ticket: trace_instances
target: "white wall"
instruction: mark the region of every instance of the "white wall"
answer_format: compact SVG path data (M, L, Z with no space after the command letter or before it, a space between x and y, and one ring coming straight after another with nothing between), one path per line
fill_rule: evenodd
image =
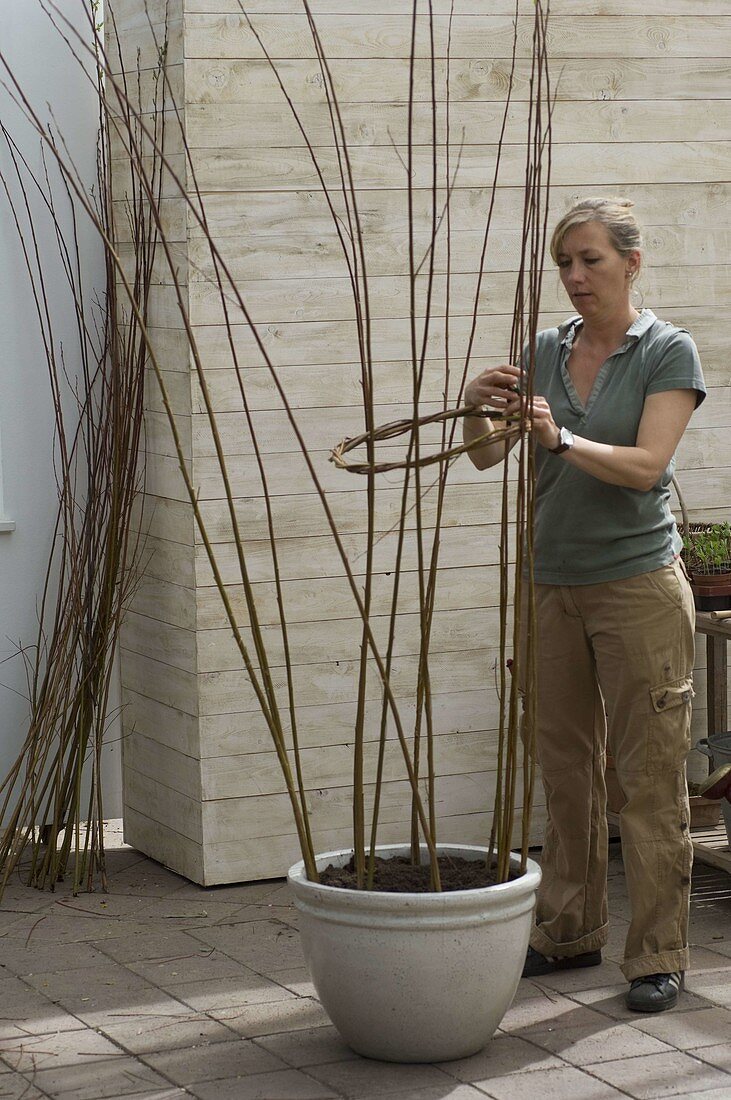
M38 598L49 552L57 500L52 465L52 409L46 361L16 233L4 193L0 192L0 464L3 486L0 519L15 521L15 530L0 533L0 671L0 773L4 776L17 754L27 729L28 709L23 661L13 657L19 643L32 644L36 639ZM75 161L87 180L93 182L95 170L96 109L93 90L36 0L17 0L0 4L0 47L34 107L45 120L49 103ZM108 733L105 812L108 817L121 817L120 727L117 721ZM39 141L0 88L0 117L36 169L40 164ZM69 300L59 276L49 288L56 332L65 336L69 356L76 346ZM90 230L83 235L82 259L88 288L103 286L102 251ZM63 12L81 28L85 26L85 0L55 0ZM47 234L40 240L45 255L52 264L56 253L53 241ZM6 172L10 157L0 141L0 163Z

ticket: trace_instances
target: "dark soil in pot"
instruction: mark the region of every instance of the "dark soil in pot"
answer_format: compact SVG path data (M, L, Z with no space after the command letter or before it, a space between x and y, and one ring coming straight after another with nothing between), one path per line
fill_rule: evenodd
M385 859L377 856L373 892L428 893L432 892L428 864L414 866L407 857L396 856ZM475 889L497 884L494 868L489 868L480 860L469 860L462 857L445 856L438 857L442 892ZM320 883L329 886L356 890L357 884L354 863L352 859L344 867L336 867L331 864L320 873ZM521 876L511 871L510 880Z

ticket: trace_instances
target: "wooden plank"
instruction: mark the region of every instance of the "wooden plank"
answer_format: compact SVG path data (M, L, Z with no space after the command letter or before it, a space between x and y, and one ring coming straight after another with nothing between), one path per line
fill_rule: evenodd
M175 748L160 742L158 738L148 738L138 730L126 726L124 731L126 759L133 762L132 768L143 775L154 778L156 782L194 802L200 802L202 797L202 778L199 759L187 755ZM282 789L281 782L278 790Z
M359 362L357 335L352 306L344 294L335 317L319 310L320 286L311 283L310 301L314 303L309 312L313 320L292 320L291 304L285 311L273 306L268 319L255 322L258 338L275 367L350 364ZM248 325L232 325L230 336L224 325L197 325L195 335L199 354L207 370L231 369L233 361L230 345L232 339L237 362L242 366L264 365L264 358ZM410 358L410 335L403 301L400 297L394 310L399 316L378 317L371 334L373 360L377 363L409 362ZM453 372L459 371L460 356L466 355L472 333L473 293L460 299L458 282L455 278L454 295L455 306L450 318L449 343ZM505 327L508 322L507 314L490 315L479 310L470 352L476 358L505 355ZM430 320L426 359L443 358L446 337L443 317L436 313ZM687 304L684 308L672 304L669 292L664 301L652 298L658 316L678 324L693 323L694 317ZM714 294L728 282L731 267L697 268L697 282ZM229 382L221 392L231 394L236 402L217 404L217 408L241 409L238 387ZM716 349L724 326L717 325L714 339L712 324L704 324L704 338L713 341L708 350ZM273 283L277 298L282 302L286 292L296 294L296 285ZM493 277L485 279L482 292L489 301L493 283ZM564 308L551 316L557 321L565 319L571 312ZM440 288L437 284L435 292L435 311L438 307ZM200 401L194 399L193 412L200 412ZM673 279L681 294L683 279ZM687 270L684 275L691 281L693 273ZM464 314L456 303L464 301ZM328 289L324 287L322 297L328 297ZM256 315L261 318L263 310L259 307ZM550 294L550 283L546 289L546 299Z
M691 835L693 843L694 858L703 863L731 873L731 853L725 825L721 823L714 829L702 833L694 831Z
M191 798L157 780L154 776L144 775L126 762L123 775L125 806L145 815L149 815L161 825L181 835L196 844L201 845L203 838L202 809L200 800Z
M729 57L682 58L646 57L636 59L625 55L622 46L616 46L608 58L578 57L561 63L560 80L554 70L554 90L559 100L647 101L650 88L652 100L724 100L728 91ZM186 100L190 103L226 102L251 104L281 102L281 91L268 63L260 58L240 60L215 57L186 59ZM373 103L408 102L409 84L401 65L385 66L380 60L360 57L345 60L331 59L330 66L335 92L341 104L356 102ZM450 98L453 103L463 101L504 102L511 80L511 60L490 55L477 59L460 60L453 56L450 68ZM322 80L317 61L302 59L277 60L277 70L294 103L320 103L323 99ZM530 100L530 62L518 59L513 76L513 101ZM415 72L414 101L431 103L431 81L424 65ZM436 63L436 88L445 87L446 67L443 62Z
M361 645L361 624L351 601L350 617L344 616L329 622L325 631L319 623L291 623L287 629L292 665L326 664L330 659L355 664L359 661ZM480 615L466 614L463 609L434 612L431 653L440 655L484 647L491 639L495 645L499 639L499 610L493 607L483 609ZM198 632L198 669L202 674L245 670L242 657L224 620L220 618L218 627ZM418 655L420 646L420 614L402 611L396 617L393 653L395 657ZM176 651L166 644L167 633L176 629L149 619L151 625L147 637L140 628L125 643L140 652L147 650L154 656L154 646L150 646L150 633L160 638L159 658L182 667ZM262 640L271 665L282 666L285 661L280 628L262 627ZM371 615L370 626L381 653L386 653L390 626L390 616ZM241 625L241 634L251 656L255 655L250 629L244 621Z
M305 222L313 237L333 233L333 222L322 192L306 191L278 192L264 190L250 193L207 193L204 197L207 221L214 236L273 237L299 232ZM688 184L619 185L613 189L617 196L634 200L639 219L646 228L692 226L728 229L731 225L731 184L695 182ZM370 190L359 194L359 205L364 234L404 235L405 196L403 192ZM485 224L492 197L489 188L458 188L451 194L450 215L453 233L472 232ZM523 189L518 187L497 186L492 217L492 230L513 230L522 217ZM579 196L573 186L551 186L549 222L553 223ZM431 199L426 191L414 191L414 220L417 231L431 226ZM202 228L192 219L189 230L191 238L202 236Z
M640 58L675 57L728 57L731 38L731 18L712 15L701 20L667 17L625 16L622 20L622 56ZM411 16L406 12L383 15L321 15L316 22L327 58L373 57L389 61L410 56ZM186 17L185 57L243 58L260 59L263 52L244 15L222 16L190 13ZM618 51L618 31L616 18L596 15L553 15L547 29L548 48L551 59L585 58L589 41L594 58L615 58ZM472 15L453 20L451 53L454 58L511 57L514 35L512 16ZM255 22L256 33L273 59L316 58L315 46L303 12L294 16L258 15ZM534 18L522 15L517 19L517 53L520 58L531 57ZM445 58L449 27L448 16L434 17L435 55ZM415 51L418 58L429 57L429 31L427 19L417 22Z
M215 238L215 245L226 264L230 277L237 283L276 279L341 278L347 273L341 243L334 230L320 236L307 231L271 236ZM655 269L678 265L706 267L725 263L731 247L731 227L654 227L646 233L645 253ZM409 239L405 223L397 234L369 234L364 244L368 277L407 275L409 268ZM518 221L513 230L495 230L490 233L484 265L485 272L517 272L521 265L521 232ZM484 242L484 227L477 226L473 232L451 232L449 268L455 275L479 271ZM206 282L214 291L217 287L209 243L201 238L189 242L188 253L192 267L190 282ZM428 263L422 264L432 244L432 231L424 229L414 235L416 265L426 274ZM447 272L447 243L443 232L438 236L434 253L434 268L441 274ZM161 259L156 272L161 282L172 282L167 260ZM180 257L174 251L172 263L177 266ZM552 272L553 266L548 258L547 269ZM228 304L229 282L225 286Z
M728 692L727 688L728 672L728 639L709 634L706 639L707 667L709 672L707 687L708 730L710 735L725 732L728 728Z
M151 739L197 759L220 761L209 766L217 773L225 769L224 760L233 768L254 766L257 755L273 751L271 734L260 711L231 710L199 719L128 688L124 688L125 724ZM494 670L490 667L479 683L456 693L444 692L433 696L434 727L439 736L453 735L458 737L483 731L497 722L497 698L494 687ZM352 743L356 712L356 700L297 705L297 725L299 742L303 749L327 749ZM694 675L696 697L693 704L692 733L693 744L707 735L705 702L706 670L697 666ZM369 745L380 739L381 707L373 706L366 710L363 741ZM398 708L406 731L414 728L415 706L413 693L407 684L404 694L397 693ZM699 781L709 773L707 757L692 752L688 758L690 778ZM390 742L396 737L393 722L389 721L386 732ZM289 717L285 710L282 717L289 744Z
M291 806L286 794L269 795L211 800L205 803L206 837L212 843L225 843L238 837L242 841L292 833ZM443 776L439 784L438 799L438 813L439 817L479 812L490 808L494 794L495 773L483 771L467 775ZM316 788L310 794L310 813L314 831L328 830L349 825L352 819L352 793L348 787ZM385 824L396 820L406 826L410 813L411 791L408 781L398 780L385 783L382 792L380 820ZM366 784L366 815L370 814L374 790L373 784Z
M682 141L677 143L656 141L621 145L605 141L582 145L580 158L572 144L556 145L552 152L552 176L558 184L607 189L617 184L664 182L677 183L692 182L702 178L708 182L727 182L730 143ZM247 150L243 153L235 148L224 150L197 150L193 156L193 168L201 191L260 191L264 178L269 181L269 190L290 191L318 187L318 178L308 154L302 150ZM388 156L374 158L369 150L356 148L351 151L352 170L359 187L403 189L405 149L397 146ZM464 150L456 187L482 186L495 175L497 146L469 146ZM517 145L503 148L500 165L500 179L507 185L516 186L524 177L525 154ZM417 146L413 155L414 186L429 187L433 157L429 150ZM317 158L326 184L334 190L339 186L337 154L329 149L322 149Z
M272 751L230 758L226 757L205 760L202 771L203 797L206 801L229 798L242 798L282 793L284 783L276 752ZM440 777L483 770L494 771L496 767L498 734L493 730L467 734L437 736L434 741L436 775ZM316 784L318 788L352 787L353 751L352 744L329 746L325 754L320 747L302 750L302 771L307 785ZM397 743L390 740L384 755L384 781L391 782L402 780L406 774L402 753ZM374 740L365 747L364 765L366 777L375 777L380 745Z
M133 728L158 743L194 759L200 759L201 746L198 720L191 715L141 694L127 686L122 689L123 722L126 729Z
M151 807L147 806L141 811L126 803L124 809L124 841L140 851L153 856L156 861L170 868L191 881L203 884L204 879L203 868L204 852L200 844L192 840L176 830L148 816Z
M350 663L333 661L293 669L293 678L299 706L322 705L328 702L352 702L357 694L356 671ZM433 694L457 693L491 677L491 668L497 656L496 650L486 648L463 654L435 654L431 667ZM258 705L252 687L239 672L215 672L199 676L198 680L200 713L208 715L256 710ZM415 689L419 662L416 658L408 656L394 660L390 681L398 698ZM378 706L381 695L381 686L375 669L370 677L366 694L372 705ZM283 669L272 672L280 698L286 698L286 683ZM156 662L162 671L172 667ZM169 701L160 695L161 702Z
M314 15L375 15L410 14L413 0L309 0L309 6ZM635 14L637 9L634 0L562 0L561 14L625 17ZM699 17L698 0L646 0L641 7L645 15ZM473 15L482 8L489 14L511 16L515 13L515 0L490 0L489 4L476 4L474 0L456 0L453 7L455 19ZM302 9L302 0L246 0L246 10L249 14L298 15ZM185 0L185 11L190 14L241 14L240 0ZM703 15L714 16L727 14L726 0L703 0ZM432 0L432 10L435 15L449 15L452 8L452 0ZM164 11L164 0L152 0L151 11ZM116 0L115 9L122 4L124 10L131 3L136 4L139 0Z
M724 109L710 110L707 101L646 100L632 102L558 100L552 116L552 135L555 143L593 143L599 141L643 142L656 140L660 131L673 135L673 140L730 140L731 120ZM293 114L279 98L258 105L256 111L242 111L241 104L218 103L188 104L186 108L186 134L191 148L284 148L305 146L305 139ZM408 105L403 103L379 104L345 104L341 111L347 146L390 149L392 140L404 144L408 130ZM497 139L504 121L505 107L499 102L458 101L450 110L450 134L467 146ZM307 138L315 148L334 145L331 117L326 103L302 105L298 113ZM508 113L505 144L524 143L528 128L530 108L526 102L512 105ZM418 111L413 122L413 141L420 146L433 142L431 111ZM437 141L443 145L446 136L445 109L438 116Z

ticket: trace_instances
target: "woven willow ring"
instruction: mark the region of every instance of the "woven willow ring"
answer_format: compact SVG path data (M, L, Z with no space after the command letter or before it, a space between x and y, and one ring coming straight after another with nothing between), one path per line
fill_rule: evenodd
M521 419L518 414L506 418L498 411L467 405L451 410L445 410L418 418L403 419L391 422L354 437L345 437L331 451L329 460L339 468L356 474L383 473L396 470L416 469L439 463L448 462L459 455L484 444L488 440L492 442L506 441L521 434ZM421 457L397 462L384 462L376 463L347 461L345 456L359 447L370 442L376 443L396 438L430 424L449 422L467 416L503 421L507 427L489 431L467 443Z

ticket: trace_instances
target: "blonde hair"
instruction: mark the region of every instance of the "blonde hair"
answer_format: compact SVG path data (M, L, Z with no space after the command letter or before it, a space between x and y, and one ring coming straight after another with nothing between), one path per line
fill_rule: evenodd
M600 198L585 198L574 205L560 220L555 228L551 239L550 250L552 258L556 264L567 232L575 226L596 220L607 229L611 243L617 252L624 256L642 249L642 237L640 227L631 209L634 205L633 201L616 198Z

